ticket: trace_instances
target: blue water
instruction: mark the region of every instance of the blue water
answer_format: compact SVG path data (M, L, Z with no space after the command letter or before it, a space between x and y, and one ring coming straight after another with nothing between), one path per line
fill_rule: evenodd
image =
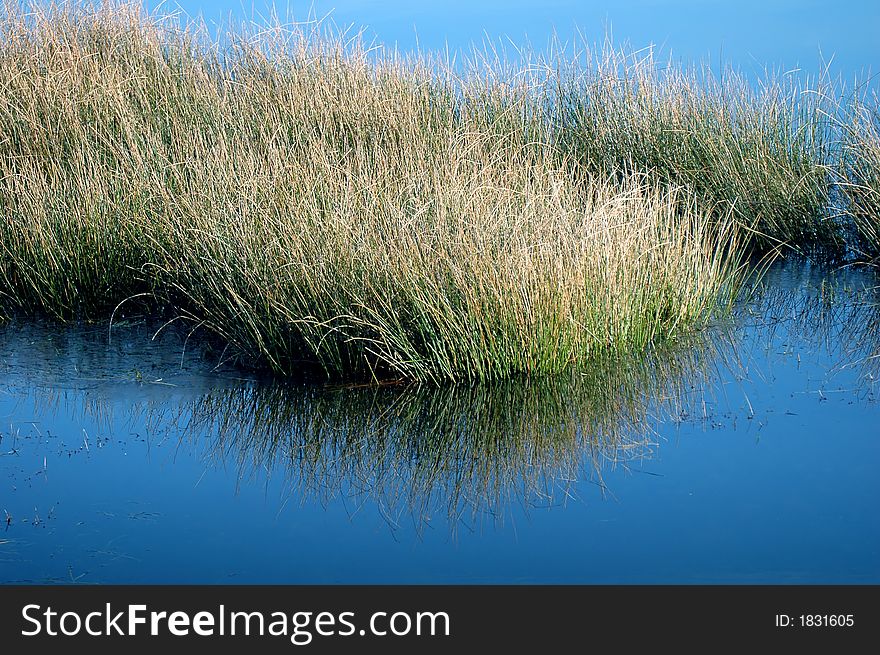
M339 389L262 381L218 363L183 332L165 331L158 336L143 322L61 328L19 321L0 330L0 582L154 583L430 583L475 582L696 583L880 583L880 524L875 513L880 492L880 314L877 276L855 270L832 275L791 263L769 272L765 289L729 323L653 358L601 366L564 386L516 383L492 389Z
M617 44L628 43L637 49L652 46L662 55L686 61L708 61L715 65L731 65L748 73L758 73L766 68L783 71L799 68L814 76L827 65L833 74L841 74L848 80L880 71L880 49L876 46L880 27L880 4L869 0L844 0L831 4L814 0L795 0L724 2L696 0L621 0L617 2L583 2L576 0L546 0L542 2L488 0L481 2L454 0L415 3L398 1L310 0L306 2L272 2L265 0L178 0L174 4L160 3L166 8L178 6L191 15L200 15L212 23L229 18L268 17L274 4L282 19L302 21L323 16L343 27L365 28L368 38L409 51L418 48L440 51L469 50L471 45L489 41L496 45L529 43L542 50L554 33L570 43L583 37L587 43L601 43L609 34ZM160 2L148 0L147 6L156 7Z

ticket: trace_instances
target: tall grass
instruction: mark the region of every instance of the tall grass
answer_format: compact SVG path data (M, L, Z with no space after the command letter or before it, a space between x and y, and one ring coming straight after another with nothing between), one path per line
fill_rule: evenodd
M844 246L841 226L829 216L828 207L833 137L826 115L829 91L821 83L815 88L768 74L756 85L731 69L718 76L707 67L687 68L656 60L652 49L635 51L608 45L595 52L586 47L562 62L552 112L562 150L592 171L626 177L631 171L646 171L667 183L687 186L726 220L728 212L751 231L750 247L761 252L782 245L806 255L838 256Z
M706 321L715 307L735 290L740 242L735 208L702 204L684 180L657 180L634 170L610 176L576 153L560 153L557 127L546 119L547 95L524 78L459 77L420 60L407 61L338 35L273 26L239 30L221 47L197 25L145 14L137 5L75 3L19 10L7 4L0 28L0 278L5 312L48 313L58 318L105 317L127 298L150 296L158 307L188 318L224 339L234 356L288 376L314 367L330 378L410 379L423 381L486 380L584 367L597 353L636 349Z
M864 258L880 261L880 102L875 94L872 101L862 98L856 98L851 102L845 115L843 128L842 169L842 182L840 186L847 201L847 211L852 216L858 239L857 249Z

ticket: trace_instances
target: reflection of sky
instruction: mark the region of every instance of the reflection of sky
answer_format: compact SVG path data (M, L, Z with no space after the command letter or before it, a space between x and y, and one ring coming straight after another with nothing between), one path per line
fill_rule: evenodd
M419 43L423 48L442 49L447 42L452 49L465 47L484 38L510 37L517 44L527 39L536 47L543 48L554 29L563 37L570 37L579 28L589 42L600 41L610 28L616 42L628 42L637 47L654 44L680 58L730 62L744 70L799 66L811 72L818 71L821 61L833 58L834 70L848 77L865 69L880 70L880 47L876 46L880 28L880 4L874 0L841 0L832 4L810 0L744 0L737 2L714 0L620 0L616 2L588 2L573 0L514 0L419 2L400 1L312 0L297 2L277 1L280 15L287 15L287 6L296 20L308 19L310 9L320 17L333 10L332 16L338 24L368 27L382 42L409 49ZM231 13L237 18L266 14L272 0L176 0L190 14L202 13L209 23ZM159 0L147 0L148 6L157 6Z

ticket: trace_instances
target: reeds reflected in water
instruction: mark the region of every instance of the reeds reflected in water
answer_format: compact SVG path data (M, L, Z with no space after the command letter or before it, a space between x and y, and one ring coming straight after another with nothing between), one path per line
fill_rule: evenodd
M84 356L59 359L59 370L48 370L38 336L26 333L0 343L0 363L17 362L9 394L33 405L28 412L13 411L13 415L43 417L66 413L74 424L88 426L93 438L132 439L133 434L158 447L167 443L202 458L209 467L232 469L238 484L253 484L270 477L282 480L286 503L343 500L355 512L363 503L376 503L391 526L410 520L421 526L441 518L454 527L484 520L503 520L511 505L530 507L563 504L593 483L604 494L606 472L619 467L639 467L662 447L672 424L682 421L704 422L708 429L723 419L722 396L777 356L800 357L818 353L831 362L829 374L855 368L858 397L868 401L875 397L880 370L880 319L877 278L869 271L844 270L835 275L818 269L787 264L770 269L748 303L736 309L733 319L688 339L638 356L597 357L579 374L517 379L481 385L365 385L331 386L266 379L241 379L235 371L199 374L194 363L134 378L130 372L152 357L148 351L121 356L110 349ZM31 370L22 343L37 344ZM76 378L77 371L92 372L104 368L104 378ZM82 435L65 435L65 442L81 449ZM96 341L90 347L65 349L68 354L101 348Z

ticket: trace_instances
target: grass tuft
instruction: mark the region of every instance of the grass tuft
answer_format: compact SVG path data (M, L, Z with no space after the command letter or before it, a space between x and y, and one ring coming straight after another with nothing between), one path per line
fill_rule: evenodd
M858 98L850 104L843 127L842 167L842 182L840 186L847 203L846 210L851 217L857 236L856 250L866 260L880 261L880 104L875 94L872 103Z
M603 75L588 84L562 77L557 88L527 75L499 75L492 61L461 74L427 58L405 59L340 33L272 25L240 28L221 43L210 38L205 27L131 5L74 3L3 6L0 36L0 303L5 313L46 314L60 319L107 318L126 298L152 296L156 309L187 317L222 338L238 359L286 376L315 368L331 379L444 381L488 380L582 369L600 353L636 350L702 324L737 291L744 225L783 240L821 239L827 224L810 219L823 198L813 136L804 133L784 99L770 106L728 101L726 85L699 91L687 78L661 82L648 76L618 93Z
M826 109L828 92L821 83L816 89L768 74L756 84L729 69L719 78L707 67L689 69L656 60L652 50L633 51L607 46L596 54L586 47L570 58L558 77L553 117L562 151L594 173L625 177L633 172L647 172L664 183L684 186L718 212L717 220L735 219L749 230L748 249L762 253L782 245L801 254L837 257L845 246L842 228L828 213L829 189L833 171L829 164L833 140Z

